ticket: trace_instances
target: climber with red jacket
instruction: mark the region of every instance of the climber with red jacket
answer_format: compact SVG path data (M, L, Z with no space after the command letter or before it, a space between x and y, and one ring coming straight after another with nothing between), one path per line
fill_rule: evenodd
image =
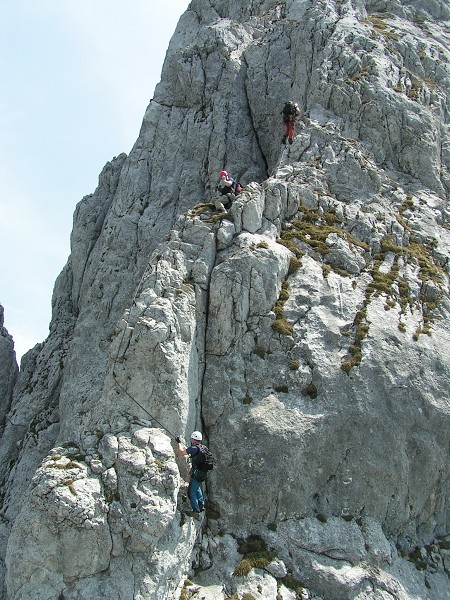
M287 139L291 145L292 144L294 135L295 125L301 113L300 109L297 103L290 101L285 103L281 114L283 118L284 128L284 134L282 138L282 143L286 144Z

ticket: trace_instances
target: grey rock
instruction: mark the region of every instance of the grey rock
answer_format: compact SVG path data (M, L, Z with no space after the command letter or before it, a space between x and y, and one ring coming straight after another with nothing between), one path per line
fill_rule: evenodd
M283 561L277 560L272 560L266 567L267 571L273 575L277 579L283 579L288 573L285 565Z
M117 459L119 451L119 443L117 437L114 435L106 433L101 439L99 443L99 451L102 457L102 460L106 467L109 468L113 466Z
M346 241L341 239L336 233L330 233L324 242L329 246L331 250L325 257L325 262L345 271L352 274L359 274L366 265L364 259L356 249L352 249Z
M3 599L109 598L176 599L189 575L197 592L293 598L275 564L323 600L382 598L448 598L448 557L436 541L448 537L448 457L450 349L448 282L450 149L448 122L450 9L441 2L263 2L192 1L179 23L168 49L160 83L145 113L141 131L129 156L122 154L104 166L96 192L82 199L75 210L71 257L55 284L49 337L25 355L18 376L8 332L3 331L1 405L5 420L0 443L0 574L5 580ZM203 522L185 518L187 463L173 451L176 434L188 439L192 430L201 428L217 462L206 483L207 517ZM225 219L213 214L218 172L225 167L246 185ZM243 541L255 539L277 555L240 578L233 575ZM281 148L280 110L285 99L299 99L303 112L292 147Z
M231 244L236 233L236 229L233 223L227 220L222 222L217 234L217 239L218 249L221 250L231 245Z
M237 582L236 588L238 594L243 596L245 593L253 595L254 598L258 597L264 600L268 600L276 597L277 593L277 581L273 576L266 572L262 572L258 571L253 571L243 580Z
M9 411L11 406L14 386L18 375L18 367L15 356L13 339L4 326L4 308L0 304L0 431L3 431L5 417Z

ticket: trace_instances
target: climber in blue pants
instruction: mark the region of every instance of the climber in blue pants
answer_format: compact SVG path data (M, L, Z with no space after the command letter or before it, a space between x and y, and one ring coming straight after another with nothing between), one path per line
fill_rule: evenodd
M201 482L191 477L188 487L188 496L194 513L200 513L204 508L204 500L203 493L201 487Z
M191 444L188 448L184 449L179 436L175 437L178 444L178 451L181 456L189 456L191 460L190 479L188 487L188 496L191 504L192 510L191 516L198 519L205 506L204 498L201 486L201 482L206 481L206 470L203 468L205 464L205 457L198 447L202 445L202 434L198 431L194 431L191 436Z

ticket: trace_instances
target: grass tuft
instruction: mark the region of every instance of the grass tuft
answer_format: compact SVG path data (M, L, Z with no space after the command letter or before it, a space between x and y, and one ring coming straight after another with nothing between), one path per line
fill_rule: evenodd
M266 550L265 551L253 552L247 554L244 559L240 561L233 572L233 576L239 576L237 577L247 576L253 568L264 569L275 557L277 553Z
M317 387L311 382L305 386L302 390L302 392L301 392L303 396L308 396L312 399L314 399L318 396Z

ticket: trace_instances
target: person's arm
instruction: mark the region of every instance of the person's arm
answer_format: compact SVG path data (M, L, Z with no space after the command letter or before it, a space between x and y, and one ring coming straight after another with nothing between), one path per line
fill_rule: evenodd
M177 445L177 450L180 456L185 456L189 453L186 452L186 450L181 442L180 436L178 436L176 437Z

